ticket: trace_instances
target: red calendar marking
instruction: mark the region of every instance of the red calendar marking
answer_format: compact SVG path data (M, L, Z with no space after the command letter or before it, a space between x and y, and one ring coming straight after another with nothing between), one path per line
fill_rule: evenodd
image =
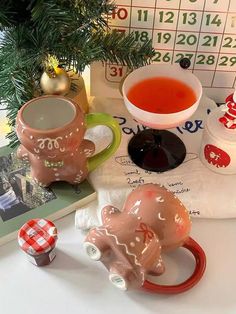
M111 17L112 15L112 19L113 19L117 18L121 20L125 20L127 18L128 14L128 12L126 8L118 8L117 10L113 10Z

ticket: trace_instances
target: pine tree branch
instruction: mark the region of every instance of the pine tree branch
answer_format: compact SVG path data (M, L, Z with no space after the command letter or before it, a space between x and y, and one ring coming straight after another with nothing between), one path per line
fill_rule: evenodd
M108 27L108 16L115 8L114 2L107 0L0 0L0 27L3 31L3 36L0 40L0 105L7 109L7 116L12 129L8 136L12 146L18 142L14 129L16 116L19 109L23 104L40 93L39 81L43 71L43 64L49 53L56 56L66 69L72 69L81 73L86 66L96 61L119 63L132 68L149 63L155 54L150 41L143 43L137 42L133 34L127 35L114 31L110 31Z

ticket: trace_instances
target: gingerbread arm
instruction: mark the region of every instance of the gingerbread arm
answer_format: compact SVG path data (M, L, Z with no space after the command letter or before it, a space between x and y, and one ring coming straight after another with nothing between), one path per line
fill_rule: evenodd
M102 217L102 221L104 225L105 224L110 221L111 217L113 219L115 214L119 214L121 213L120 210L113 206L109 205L105 206L102 210L102 214L101 212Z
M84 140L83 140L79 148L79 152L82 154L85 154L86 157L90 157L94 154L95 150L95 144L91 141L86 139Z

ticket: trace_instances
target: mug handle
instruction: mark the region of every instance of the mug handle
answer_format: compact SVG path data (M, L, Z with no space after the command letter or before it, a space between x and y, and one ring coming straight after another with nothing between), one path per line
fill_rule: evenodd
M193 273L188 279L181 283L176 285L159 285L146 280L145 281L142 287L144 289L147 291L156 293L165 294L176 294L184 292L190 289L197 284L202 277L204 273L206 266L206 258L205 254L203 250L197 242L190 237L189 237L187 241L184 243L183 247L189 250L193 255L195 259L196 263L195 269Z
M88 172L92 171L102 164L105 161L112 155L115 153L119 146L121 141L121 131L119 125L115 119L110 115L105 113L89 113L91 114L86 114L85 118L86 124L86 128L88 129L99 125L103 125L108 127L111 129L113 136L112 142L104 149L100 152L93 156L89 158L88 159Z

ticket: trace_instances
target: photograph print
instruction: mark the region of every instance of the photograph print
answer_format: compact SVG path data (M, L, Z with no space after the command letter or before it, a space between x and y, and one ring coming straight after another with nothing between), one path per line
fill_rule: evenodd
M0 156L0 216L3 221L7 221L17 216L21 215L46 203L56 198L55 193L50 189L41 187L33 181L30 175L30 166L26 162L19 160L16 156L15 152L5 156Z

